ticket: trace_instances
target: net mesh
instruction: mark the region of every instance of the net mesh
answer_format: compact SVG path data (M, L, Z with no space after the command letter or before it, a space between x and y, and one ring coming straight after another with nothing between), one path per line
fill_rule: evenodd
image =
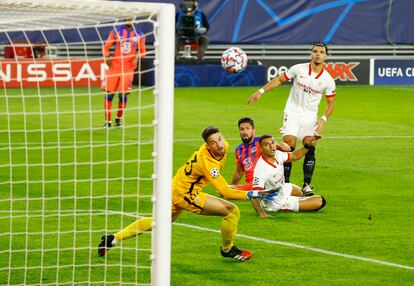
M0 78L0 153L0 280L7 285L145 285L151 283L151 233L140 235L111 250L108 258L101 258L96 254L101 235L118 231L139 217L151 215L154 165L154 127L156 108L154 101L154 69L140 59L134 75L134 85L128 97L128 105L122 115L122 128L103 128L105 92L99 88L107 68L101 51L110 31L124 25L127 17L134 16L133 30L141 30L145 36L147 47L146 60L154 57L153 44L156 40L156 18L148 5L148 11L131 6L99 1L79 2L53 0L34 4L29 1L0 1L0 40L2 52ZM114 119L118 106L118 99L115 95L112 114Z

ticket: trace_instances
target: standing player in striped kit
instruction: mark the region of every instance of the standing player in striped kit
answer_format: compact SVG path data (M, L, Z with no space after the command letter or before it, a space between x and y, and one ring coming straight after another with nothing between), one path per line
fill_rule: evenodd
M288 71L268 82L265 86L254 93L248 100L248 104L252 104L260 98L262 94L278 86L287 81L293 80L293 84L284 111L283 127L280 129L283 136L283 140L291 147L291 151L295 150L297 139L302 140L303 144L309 144L316 138L320 138L323 129L327 120L334 110L335 105L334 101L336 96L335 83L332 77L324 68L324 63L328 55L328 47L323 42L316 42L312 48L310 63L297 64L291 67ZM310 185L315 165L315 148L306 154L303 165L304 178L304 182L302 191L307 195L314 195ZM318 107L323 95L325 93L326 102L326 106L322 116L318 120ZM284 166L284 170L285 182L289 182L292 164L288 161Z
M241 190L250 190L252 186L253 178L253 173L255 165L261 154L259 145L259 141L260 137L256 137L255 134L256 131L253 119L248 117L242 117L238 122L238 126L241 139L242 143L236 147L235 151L236 161L236 169L234 172L231 184L233 188ZM277 149L286 152L290 151L290 147L285 143L276 141L277 143ZM244 173L245 176L246 184L238 185Z
M106 92L104 101L105 123L104 127L111 127L112 100L116 92L119 98L117 116L115 122L117 127L121 127L121 121L123 112L127 105L128 95L132 89L134 70L137 68L139 59L144 57L146 53L145 44L145 38L142 32L136 29L133 24L134 18L125 18L125 25L116 28L108 34L109 36L103 48L103 55L106 63L109 67L101 87ZM110 49L115 43L115 52L110 56Z

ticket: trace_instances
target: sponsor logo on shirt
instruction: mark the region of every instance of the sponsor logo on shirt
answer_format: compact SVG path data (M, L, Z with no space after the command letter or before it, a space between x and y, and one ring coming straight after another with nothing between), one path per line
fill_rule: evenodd
M279 174L276 174L272 176L272 182L275 187L283 184L284 182L284 178L283 174L281 177Z
M305 93L308 93L319 94L323 92L315 89L314 89L311 87L298 81L296 82L299 87L303 89Z
M251 159L252 158L248 157L244 159L243 163L245 167L245 169L246 171L251 169L253 166L252 161L251 163Z

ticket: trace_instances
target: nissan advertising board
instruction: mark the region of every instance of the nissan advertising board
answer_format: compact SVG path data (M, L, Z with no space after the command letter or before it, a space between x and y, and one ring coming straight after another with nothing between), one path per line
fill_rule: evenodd
M8 88L13 87L47 87L56 86L60 87L81 86L100 86L102 80L104 76L107 67L102 59L73 59L69 61L65 59L35 59L20 59L16 60L0 60L0 85Z

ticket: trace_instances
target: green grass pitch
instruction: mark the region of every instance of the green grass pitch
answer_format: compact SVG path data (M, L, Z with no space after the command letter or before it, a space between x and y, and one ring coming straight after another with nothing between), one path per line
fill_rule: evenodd
M221 219L184 213L173 226L171 285L412 285L414 280L414 117L412 112L414 89L409 87L338 86L337 90L336 109L326 125L323 139L318 142L316 153L317 162L313 182L316 192L326 197L327 205L322 211L313 213L275 213L271 219L260 219L248 201L235 201L241 210L237 241L238 246L254 252L252 260L242 263L222 258L219 253L220 237L218 231ZM130 94L124 129L103 130L103 98L98 89L89 90L80 88L74 91L77 96L66 96L72 90L59 88L60 97L56 101L53 89L29 90L9 90L0 93L0 283L15 285L87 285L104 285L133 285L149 283L149 251L151 235L147 234L125 241L110 252L106 259L96 256L96 246L103 231L113 232L134 221L137 215L149 215L151 211L150 197L152 168L151 157L153 132L150 126L154 109L150 92ZM256 88L182 88L175 91L174 153L173 172L202 144L200 133L207 125L218 125L233 150L239 142L237 120L243 116L252 116L256 122L257 134L271 133L279 140L284 105L290 89L287 85L264 95L260 101L249 107L245 102ZM232 150L222 173L229 181L236 166ZM292 182L302 183L302 161L293 165ZM207 187L206 192L217 196L215 189ZM115 98L113 117L118 102ZM147 106L139 110L139 103ZM320 113L325 106L322 100Z

